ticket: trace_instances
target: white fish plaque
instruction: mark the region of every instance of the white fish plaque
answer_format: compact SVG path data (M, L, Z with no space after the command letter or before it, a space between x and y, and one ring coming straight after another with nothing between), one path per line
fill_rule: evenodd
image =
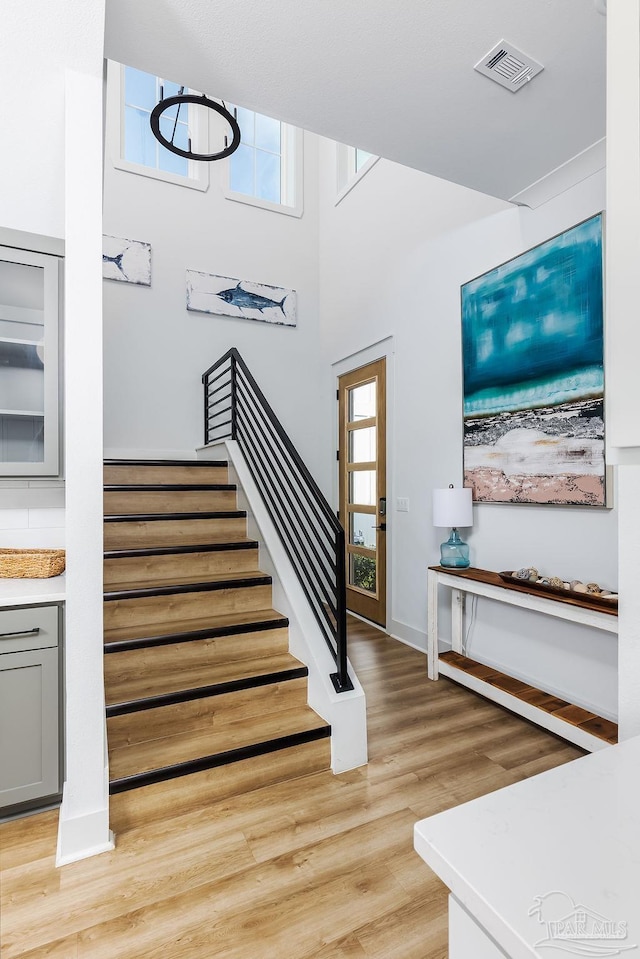
M187 310L191 311L260 321L276 325L297 326L296 292L292 290L228 277L187 270Z
M151 286L151 245L145 242L103 235L103 278L145 286Z

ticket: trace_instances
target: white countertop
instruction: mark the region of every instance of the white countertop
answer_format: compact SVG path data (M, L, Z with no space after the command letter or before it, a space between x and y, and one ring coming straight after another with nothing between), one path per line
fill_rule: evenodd
M566 955L619 955L627 952L640 957L640 736L416 823L414 835L415 849L465 907L512 959ZM575 915L592 935L578 951L581 929L575 928ZM614 924L604 927L601 920Z
M12 579L6 578L0 578L0 606L20 606L34 604L43 604L64 601L66 597L65 584L65 573L55 577L31 579L21 578Z

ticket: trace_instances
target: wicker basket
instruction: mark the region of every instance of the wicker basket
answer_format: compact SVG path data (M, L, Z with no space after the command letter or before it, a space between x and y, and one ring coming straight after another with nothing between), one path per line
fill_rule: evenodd
M0 578L47 578L59 575L65 570L65 551L60 549L0 549Z

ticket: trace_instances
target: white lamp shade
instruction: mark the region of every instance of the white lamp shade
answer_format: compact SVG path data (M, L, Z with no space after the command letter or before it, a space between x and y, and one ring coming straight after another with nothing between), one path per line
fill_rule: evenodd
M437 527L449 527L464 528L473 526L472 495L472 489L464 488L433 489L433 525Z

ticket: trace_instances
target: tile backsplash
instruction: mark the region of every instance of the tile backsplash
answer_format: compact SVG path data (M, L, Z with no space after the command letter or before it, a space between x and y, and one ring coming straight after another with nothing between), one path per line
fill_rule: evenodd
M65 510L62 506L51 508L20 508L0 509L0 548L65 548Z
M8 478L0 480L0 548L65 548L65 485L63 479L22 479Z

